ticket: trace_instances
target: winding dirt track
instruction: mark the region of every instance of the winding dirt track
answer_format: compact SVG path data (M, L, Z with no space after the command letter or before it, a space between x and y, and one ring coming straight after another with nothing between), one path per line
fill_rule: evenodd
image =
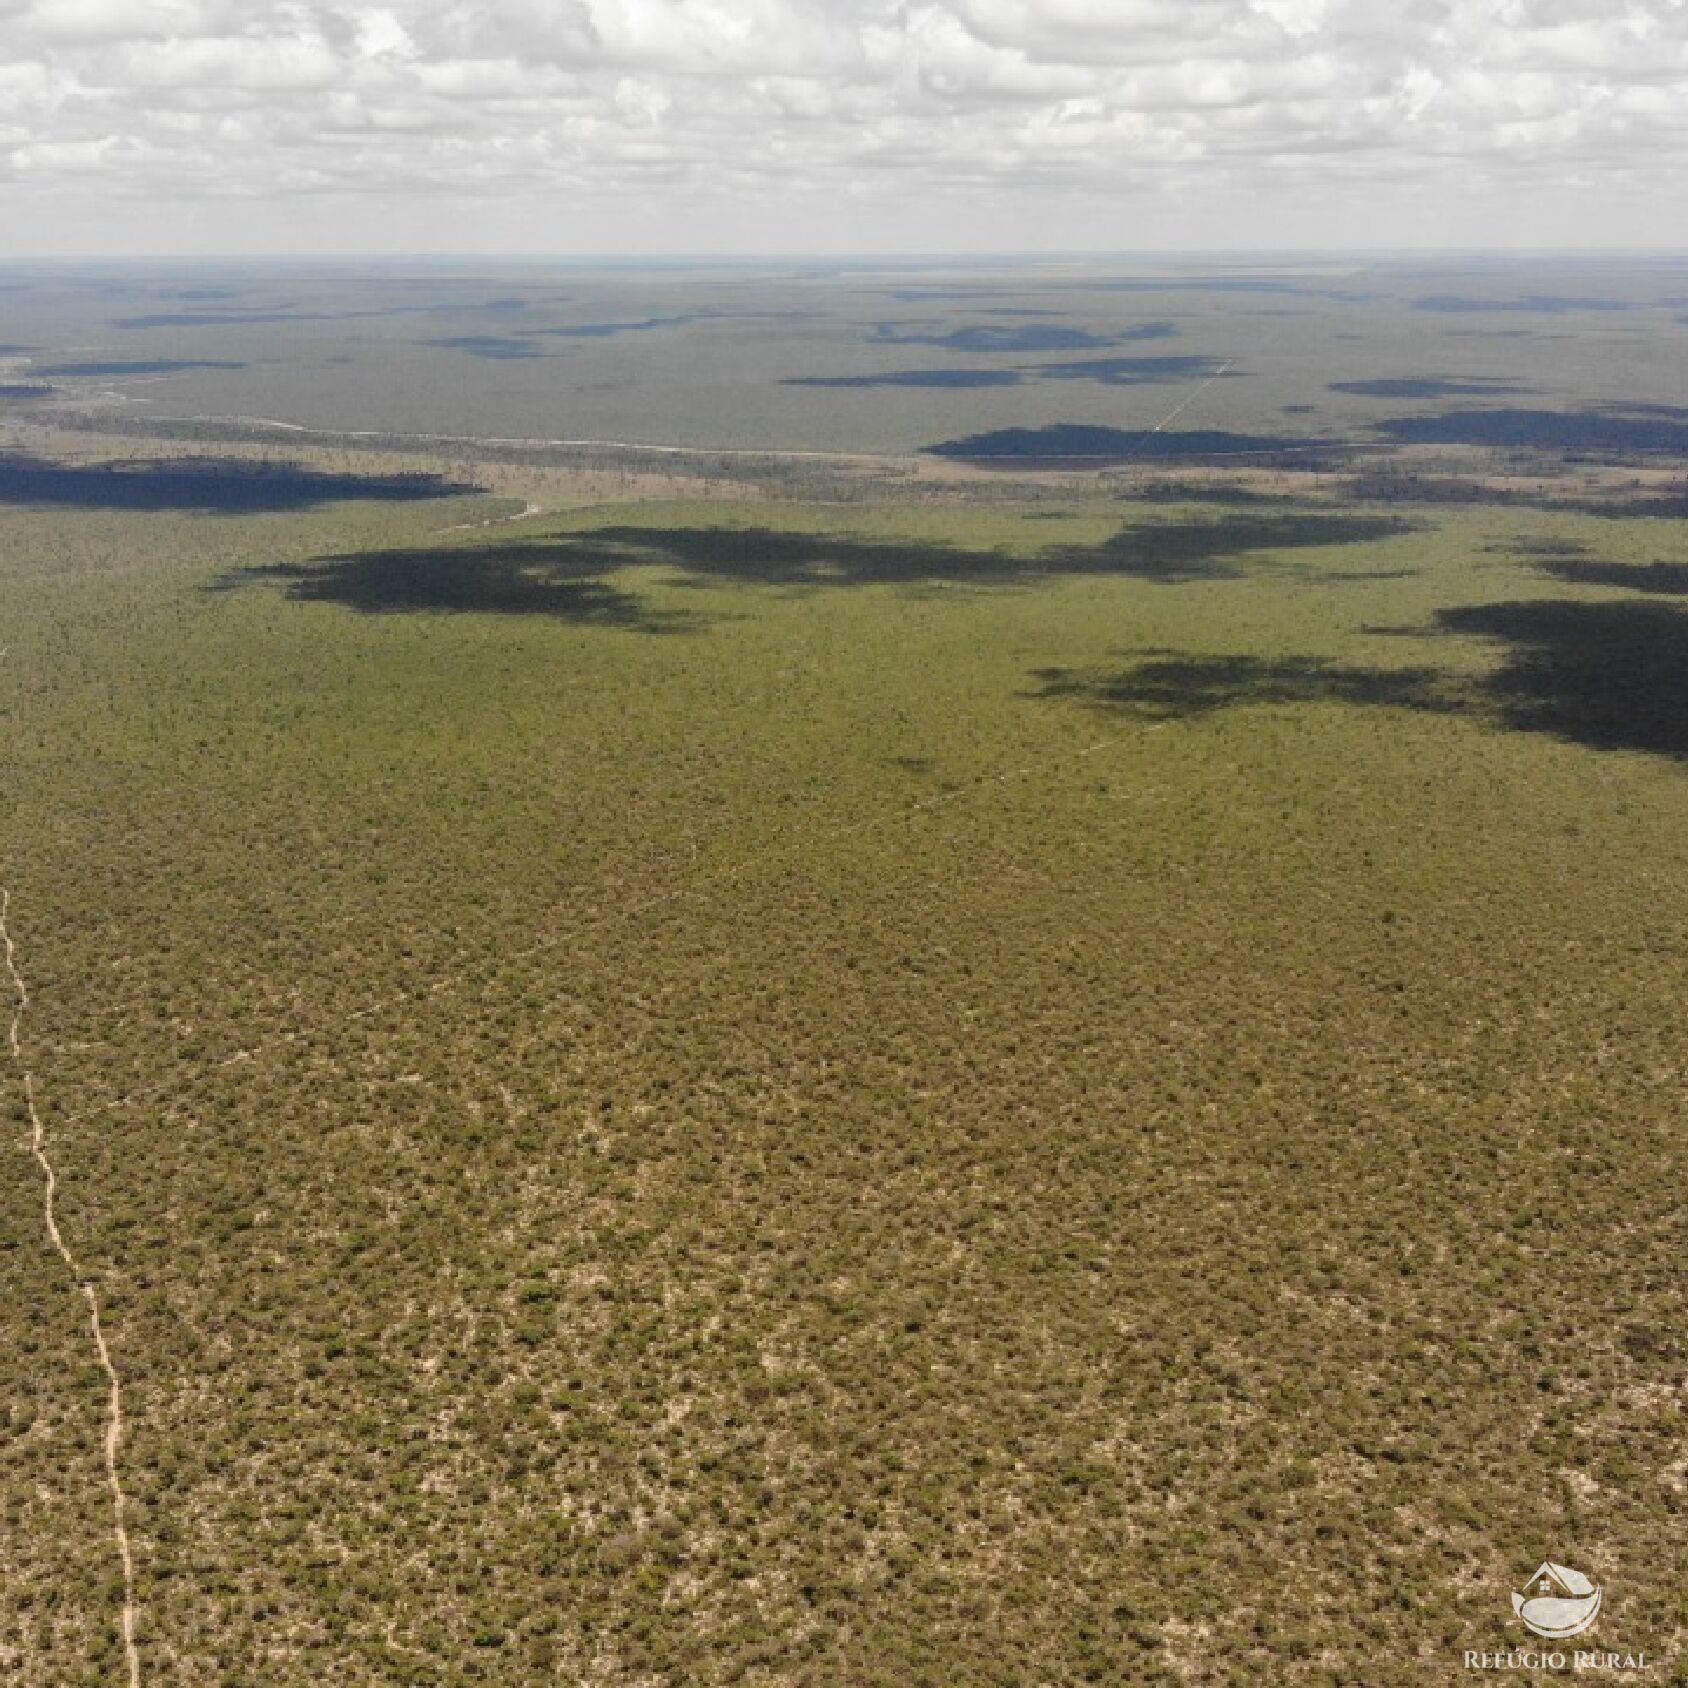
M0 943L3 947L5 972L15 996L8 1037L11 1059L21 1077L31 1129L30 1150L41 1171L44 1185L43 1210L46 1234L86 1302L93 1342L108 1385L108 1416L103 1442L104 1465L113 1508L113 1533L123 1575L122 1633L130 1688L140 1688L141 1670L135 1635L137 1613L133 1556L126 1526L126 1496L121 1483L119 1458L125 1427L120 1379L103 1331L97 1292L93 1280L81 1267L63 1238L56 1216L57 1174L47 1151L46 1131L37 1106L33 1076L25 1063L19 1030L31 997L17 964L16 947L9 928L10 890L0 886Z

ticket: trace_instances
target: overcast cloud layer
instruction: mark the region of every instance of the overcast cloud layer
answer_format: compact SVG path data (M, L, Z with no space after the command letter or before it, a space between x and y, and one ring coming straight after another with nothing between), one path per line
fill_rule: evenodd
M1688 0L641 0L397 0L379 7L298 0L0 0L0 252L332 251L729 252L1134 249L1171 246L1688 245Z

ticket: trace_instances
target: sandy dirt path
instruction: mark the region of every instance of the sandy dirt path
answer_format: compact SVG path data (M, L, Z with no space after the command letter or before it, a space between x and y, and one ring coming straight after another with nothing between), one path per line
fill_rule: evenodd
M29 1148L42 1174L45 1233L86 1303L94 1348L108 1386L108 1410L103 1445L105 1471L112 1502L114 1540L124 1579L121 1625L130 1688L140 1688L141 1670L135 1635L137 1613L133 1556L126 1523L127 1499L122 1485L119 1460L125 1428L121 1383L103 1328L95 1281L82 1269L63 1237L55 1212L59 1178L49 1154L45 1127L38 1108L33 1075L26 1063L19 1031L31 998L17 962L17 952L9 924L11 899L9 889L0 886L0 944L3 948L5 974L15 999L8 1032L9 1053L24 1090L30 1127Z

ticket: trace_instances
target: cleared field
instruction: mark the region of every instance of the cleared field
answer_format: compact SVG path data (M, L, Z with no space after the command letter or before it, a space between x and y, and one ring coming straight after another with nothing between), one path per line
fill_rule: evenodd
M1461 1650L1506 1645L1509 1590L1544 1556L1599 1571L1603 1640L1672 1664L1682 1638L1681 983L1688 915L1688 626L1679 520L1425 502L1123 500L1107 483L964 484L940 499L603 501L491 531L440 531L517 508L376 480L202 514L203 488L151 509L20 503L0 511L0 769L9 930L32 998L19 1032L59 1176L58 1216L96 1284L128 1412L123 1454L145 1679L176 1684L654 1684L1405 1683L1454 1680ZM100 1452L105 1400L81 1305L46 1237L15 1071L0 1200L8 1411L0 1451L0 1662L26 1683L120 1681L117 1574Z

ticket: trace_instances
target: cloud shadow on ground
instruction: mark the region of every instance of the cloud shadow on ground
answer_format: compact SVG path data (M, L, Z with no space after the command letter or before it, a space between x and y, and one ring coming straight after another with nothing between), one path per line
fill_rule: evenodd
M163 459L115 464L63 464L20 454L0 455L0 505L145 511L187 510L234 514L302 510L330 503L362 500L409 502L463 495L483 489L434 474L369 475L326 472L289 462L251 462L227 459Z
M1591 749L1637 751L1688 761L1688 614L1676 606L1644 601L1599 602L1520 600L1442 610L1430 628L1391 629L1402 636L1444 635L1478 639L1496 648L1500 659L1489 674L1476 676L1430 666L1390 667L1336 662L1318 657L1265 658L1243 655L1156 657L1111 675L1052 668L1037 671L1038 697L1077 700L1160 719L1189 719L1232 707L1331 702L1464 716L1503 730L1541 733Z
M1276 512L1132 526L1097 544L1059 546L1030 554L908 541L734 527L649 528L614 526L546 538L377 551L231 571L213 585L216 592L263 584L280 585L297 601L338 603L363 613L448 612L542 615L589 624L652 631L685 631L702 625L698 617L653 611L617 577L629 570L658 567L679 587L730 585L812 590L879 585L920 589L948 585L987 587L1030 586L1069 575L1108 575L1168 585L1231 578L1240 572L1234 560L1248 554L1388 538L1411 530L1407 524L1387 518L1324 512Z

